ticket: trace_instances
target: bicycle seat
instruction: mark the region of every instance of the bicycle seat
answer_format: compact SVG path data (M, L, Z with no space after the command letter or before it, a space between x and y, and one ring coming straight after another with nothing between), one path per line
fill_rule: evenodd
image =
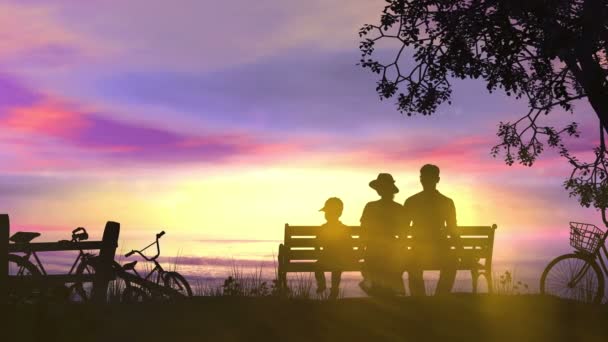
M133 270L135 266L137 263L137 261L135 261L127 263L122 266L124 270Z
M15 243L28 243L32 240L41 235L40 233L34 232L16 232L16 233L12 235L9 239L11 241Z

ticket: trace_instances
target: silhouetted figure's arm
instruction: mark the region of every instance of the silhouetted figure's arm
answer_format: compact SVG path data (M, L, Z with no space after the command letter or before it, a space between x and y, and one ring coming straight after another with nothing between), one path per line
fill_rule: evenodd
M320 251L324 245L325 241L324 232L323 227L321 227L318 234L317 239L317 245L315 249L318 251Z
M368 233L370 223L369 210L369 204L366 204L363 211L360 221L361 225L361 231L360 235L361 243L362 246L366 246L368 241L369 231Z
M401 247L405 247L407 243L407 236L412 234L410 225L412 221L412 210L407 199L403 204L403 208L401 211L401 217L399 221L399 226L398 233Z
M400 222L399 233L400 238L405 246L407 240L407 236L412 234L410 225L412 221L412 214L410 202L406 200L403 206L402 215Z

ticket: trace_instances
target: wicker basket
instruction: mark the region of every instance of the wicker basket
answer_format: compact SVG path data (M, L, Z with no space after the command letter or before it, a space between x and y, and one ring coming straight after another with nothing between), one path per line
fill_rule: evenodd
M570 222L570 245L577 250L583 252L592 254L596 253L602 244L605 233L601 229L594 225L590 224L575 222Z

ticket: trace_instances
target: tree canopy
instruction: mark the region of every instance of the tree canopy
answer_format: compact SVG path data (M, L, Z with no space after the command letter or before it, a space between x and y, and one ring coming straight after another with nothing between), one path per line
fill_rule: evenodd
M602 217L607 227L606 212L608 205L608 159L604 139L608 127L608 0L387 0L378 24L366 24L360 30L361 66L380 75L376 89L382 100L395 97L398 110L408 116L416 114L432 115L442 103L451 103L452 87L449 80L471 78L485 81L488 91L504 90L507 95L527 101L529 110L517 120L510 122L500 122L498 128L499 143L491 149L492 156L502 155L509 166L516 162L528 166L532 166L547 145L556 149L573 167L572 173L564 184L571 196L576 196L582 206L593 206L602 210ZM572 155L563 141L564 136L580 136L576 122L558 128L541 123L543 118L558 108L572 112L574 101L588 101L597 115L600 144L595 150L595 161L584 162ZM395 42L396 46L388 63L375 56L379 41ZM404 59L414 62L412 68L404 68Z

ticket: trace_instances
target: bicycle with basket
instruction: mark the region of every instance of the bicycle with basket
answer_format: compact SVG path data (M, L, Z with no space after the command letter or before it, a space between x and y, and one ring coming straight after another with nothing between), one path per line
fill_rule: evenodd
M605 285L605 278L608 274L608 268L606 264L608 260L608 251L605 244L608 235L608 231L603 230L592 224L576 222L570 222L570 245L574 248L574 252L559 256L550 262L545 269L541 277L540 288L541 294L549 295L567 299L591 303L601 303L604 297Z

